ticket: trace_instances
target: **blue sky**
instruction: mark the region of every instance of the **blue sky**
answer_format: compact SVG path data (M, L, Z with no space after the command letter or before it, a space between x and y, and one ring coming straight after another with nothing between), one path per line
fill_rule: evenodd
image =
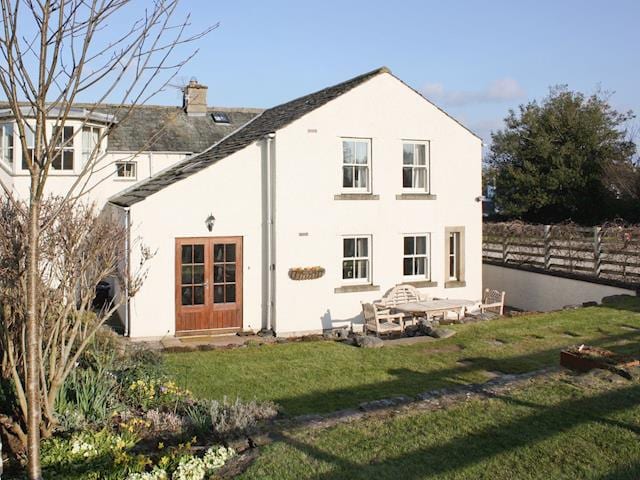
M610 102L618 109L640 111L640 38L637 32L640 25L640 0L475 1L353 0L268 0L183 0L180 8L183 15L192 11L192 30L196 31L218 22L220 27L188 48L199 47L199 53L181 72L179 79L186 82L192 77L209 86L210 105L268 107L333 84L383 65L489 141L489 132L498 128L509 109L529 100L543 98L551 85L568 84L570 88L590 93L600 87L615 92ZM179 104L181 96L177 88L170 88L153 99L152 103ZM104 31L105 35L120 33L139 12L126 14ZM146 0L139 0L137 9L146 4Z
M199 43L200 53L183 72L185 79L193 76L209 86L209 102L214 105L268 107L383 65L488 140L490 130L499 128L508 110L530 99L545 97L550 85L568 84L570 88L590 93L599 87L615 92L611 100L616 108L640 112L640 2L636 0L588 1L405 1L335 1L239 0L233 1L187 0L181 8L194 12L194 29L219 21L220 27ZM177 91L168 91L155 100L159 103L175 103L179 98Z

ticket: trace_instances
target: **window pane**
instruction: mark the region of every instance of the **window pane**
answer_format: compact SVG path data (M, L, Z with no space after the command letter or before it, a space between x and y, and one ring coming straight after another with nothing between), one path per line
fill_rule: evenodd
M456 277L455 264L455 257L452 255L450 255L449 260L449 274L450 278L454 278Z
M354 257L355 255L355 239L351 238L348 238L343 240L343 257L346 258Z
M404 237L404 254L406 255L410 255L414 254L415 251L414 246L414 237Z
M368 188L368 167L355 167L355 188Z
M226 298L226 303L234 303L236 300L236 288L235 284L228 284L225 286Z
M456 234L452 233L449 236L449 250L450 254L453 254L455 251L455 235Z
M224 303L224 285L215 285L214 288L214 303Z
M347 166L343 167L343 187L346 188L352 188L354 185L354 171L353 167L352 167Z
M193 250L191 245L183 245L182 248L182 256L181 254L182 262L183 264L190 263L192 263L192 252Z
M27 126L25 129L25 136L26 142L28 147L34 148L35 146L35 136L33 131Z
M351 141L343 141L343 164L351 164L355 163L355 142Z
M415 145L415 163L418 165L426 165L426 146L423 144L417 144L419 145Z
M193 268L193 283L196 284L204 284L204 265L195 265Z
M63 170L73 170L74 166L74 154L73 150L66 150L64 151L63 152Z
M192 299L192 287L188 286L190 287L182 287L181 292L181 301L182 305L191 305L193 304Z
M415 237L416 241L416 254L421 255L425 255L426 253L426 236L417 236L419 237Z
M64 138L62 139L66 142L69 141L69 143L68 147L72 147L71 140L73 136L73 127L71 126L65 126L63 130L63 134Z
M51 163L52 168L56 170L60 170L62 166L62 159L60 153L59 153L57 154L56 154L52 161L52 165Z
M235 262L236 254L236 245L234 244L227 244L225 250L225 261L228 262Z
M426 258L424 257L419 257L415 258L415 269L414 271L415 275L425 275L426 270L425 269Z
M235 264L226 264L225 267L225 282L235 282L236 268Z
M357 164L364 165L368 164L368 142L355 142L356 148L355 163Z
M368 257L368 238L358 238L357 241L357 247L356 256L359 257Z
M356 260L356 278L361 278L366 279L368 276L368 260Z
M224 260L224 244L215 244L214 247L214 261L217 262L223 262Z
M194 259L193 263L204 263L204 245L194 245L193 250L194 255Z
M413 169L410 167L404 167L402 172L403 176L403 188L412 188L413 186Z
M423 189L426 187L426 169L418 167L414 167L413 172L413 187Z
M195 286L193 292L193 304L196 305L200 305L204 304L204 286Z
M214 283L223 283L224 281L224 265L215 265L214 268Z
M412 165L413 163L413 159L414 145L412 144L403 144L403 164L408 165Z
M346 260L344 261L343 262L343 279L353 279L354 277L354 261L350 260Z
M192 284L193 274L193 267L189 265L183 265L182 268L181 281L183 285Z
M413 260L410 256L409 258L404 258L403 261L403 275L408 276L412 275L413 273Z

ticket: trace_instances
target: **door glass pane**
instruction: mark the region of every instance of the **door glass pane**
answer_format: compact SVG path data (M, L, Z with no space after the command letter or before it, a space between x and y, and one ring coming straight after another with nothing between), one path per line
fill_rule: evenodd
M183 265L182 268L181 283L184 285L192 284L193 267L190 265Z
M226 264L225 267L225 282L235 282L235 275L236 271L235 264Z
M182 305L192 305L192 289L189 285L188 287L182 287L181 291Z
M204 284L204 265L195 265L193 268L193 283L196 284ZM183 269L185 268L184 266Z
M193 304L196 305L200 305L204 304L204 286L196 286L194 287L193 300Z
M236 256L236 245L234 244L227 244L225 250L225 261L228 262L235 262Z
M192 263L192 246L190 245L183 245L182 248L182 262L183 264L188 263Z
M227 284L225 288L226 290L226 303L234 303L236 300L236 288L235 284Z
M214 247L214 261L217 262L223 262L224 260L224 244L215 244Z
M224 265L215 265L214 268L214 283L223 283L224 281Z
M204 245L194 245L193 251L194 253L194 259L193 263L204 263Z
M215 285L214 288L214 303L224 303L224 285Z

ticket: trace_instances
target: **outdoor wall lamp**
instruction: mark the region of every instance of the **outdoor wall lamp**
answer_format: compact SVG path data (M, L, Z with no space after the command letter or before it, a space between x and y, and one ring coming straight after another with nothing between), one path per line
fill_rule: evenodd
M205 224L209 232L211 232L215 223L215 218L212 213L206 218L205 223Z

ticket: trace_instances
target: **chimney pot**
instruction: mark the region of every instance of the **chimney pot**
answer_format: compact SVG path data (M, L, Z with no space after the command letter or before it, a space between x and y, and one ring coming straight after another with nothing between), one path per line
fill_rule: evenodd
M195 79L191 79L188 84L183 90L183 107L188 116L205 116L207 113L207 93L208 87L200 84Z

